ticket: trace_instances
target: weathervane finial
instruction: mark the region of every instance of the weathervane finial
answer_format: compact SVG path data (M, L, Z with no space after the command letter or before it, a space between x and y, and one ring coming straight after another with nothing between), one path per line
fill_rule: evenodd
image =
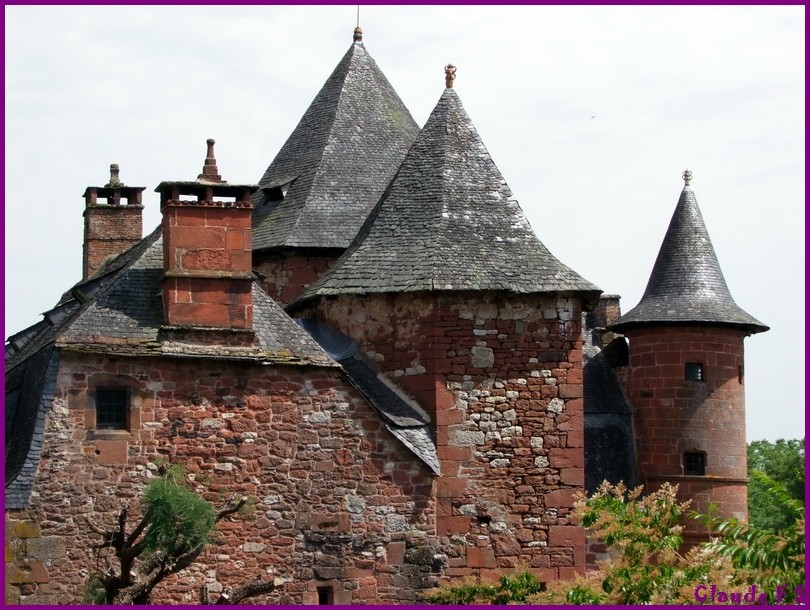
M445 72L446 88L453 88L453 82L456 76L457 68L452 64L448 64L445 68Z

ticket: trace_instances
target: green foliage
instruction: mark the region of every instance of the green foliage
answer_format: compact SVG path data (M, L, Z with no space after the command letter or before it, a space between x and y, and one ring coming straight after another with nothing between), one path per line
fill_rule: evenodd
M777 531L789 527L795 520L786 507L754 473L762 472L770 479L779 483L784 487L788 495L795 500L804 500L805 462L805 446L804 439L785 440L781 439L774 442L764 440L751 442L748 446L748 470L750 479L748 497L749 523L755 527Z
M87 583L85 589L84 597L83 601L87 604L98 605L104 604L107 600L105 587L98 575L94 575Z
M204 546L208 543L216 525L216 516L212 506L188 488L181 468L172 465L163 475L152 480L145 490L142 498L148 527L144 535L144 552L150 555L160 554L165 557L178 556Z
M532 604L696 604L695 592L698 585L713 586L729 591L746 591L753 585L768 595L769 603L794 603L794 586L805 583L804 505L790 495L784 487L762 474L753 474L765 490L782 506L793 524L778 533L735 521L697 515L716 536L711 542L691 548L685 555L681 554L680 524L688 503L676 502L677 488L665 484L656 492L641 497L640 488L629 492L622 486L603 485L595 496L577 502L576 513L595 536L608 544L613 554L611 559L601 564L598 575L550 584L546 592L529 599Z
M528 597L543 590L544 586L533 574L524 570L513 577L502 576L497 584L491 585L471 584L441 589L427 598L431 604L454 605L489 604L499 605L525 603Z
M756 584L768 594L770 603L777 603L777 586L789 584L787 595L783 602L790 603L794 601L793 586L804 583L805 571L805 509L802 502L795 499L783 485L760 472L754 470L752 478L782 507L783 514L791 521L790 525L775 532L752 524L741 523L736 520L709 519L708 523L720 538L706 545L711 550L722 556L730 558L735 568L744 573L754 574L751 584Z
M645 496L641 495L641 487L629 491L621 484L614 486L604 483L590 499L577 502L576 511L584 526L589 528L614 551L613 561L603 567L601 589L606 595L585 588L573 589L568 595L619 604L667 603L678 596L683 583L702 578L706 570L701 566L685 562L679 551L683 541L681 521L688 504L676 501L676 488L666 483L658 490Z

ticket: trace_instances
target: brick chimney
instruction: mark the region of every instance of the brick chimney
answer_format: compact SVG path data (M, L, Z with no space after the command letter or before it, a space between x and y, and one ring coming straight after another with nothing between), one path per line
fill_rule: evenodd
M142 239L142 193L146 187L127 187L119 180L119 165L110 164L110 182L103 187L87 187L84 193L86 207L84 211L83 279L87 279L100 268L104 261L128 250Z
M252 205L250 196L258 189L258 185L231 185L224 181L218 173L214 151L214 140L210 138L203 170L196 181L176 182L162 182L156 189L161 199L164 262L163 295L164 321L167 327L251 331L253 326L252 287Z

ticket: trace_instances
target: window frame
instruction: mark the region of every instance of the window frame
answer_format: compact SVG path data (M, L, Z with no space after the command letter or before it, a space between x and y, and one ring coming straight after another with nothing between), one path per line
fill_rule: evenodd
M692 381L705 383L706 381L705 368L703 363L699 362L686 362L684 366L684 379L687 381Z
M99 387L94 390L95 429L101 431L129 431L130 425L130 412L131 400L130 393L126 388L116 387ZM102 398L106 399L102 405ZM121 417L113 417L117 414Z
M683 467L684 475L693 476L706 476L707 459L706 452L702 451L685 451L683 454ZM699 463L697 464L700 468L690 468L690 459L694 459L697 458Z

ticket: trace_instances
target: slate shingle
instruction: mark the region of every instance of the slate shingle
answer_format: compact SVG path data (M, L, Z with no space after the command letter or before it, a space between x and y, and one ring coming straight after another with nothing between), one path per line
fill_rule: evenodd
M419 131L418 126L399 97L360 41L353 43L311 104L295 129L260 180L262 190L289 185L283 200L265 203L265 195L261 190L254 195L253 234L253 250L282 247L344 248L348 246L393 175Z
M769 328L744 311L734 302L726 283L693 191L687 184L683 189L660 249L645 291L641 301L608 328L612 330L622 332L643 326L679 324L719 325L740 328L751 334L765 331Z
M446 290L501 290L520 293L566 292L583 294L586 298L596 298L601 291L555 258L539 240L486 149L454 90L448 87L443 94L398 171L349 248L333 267L303 293L296 302L323 295Z

